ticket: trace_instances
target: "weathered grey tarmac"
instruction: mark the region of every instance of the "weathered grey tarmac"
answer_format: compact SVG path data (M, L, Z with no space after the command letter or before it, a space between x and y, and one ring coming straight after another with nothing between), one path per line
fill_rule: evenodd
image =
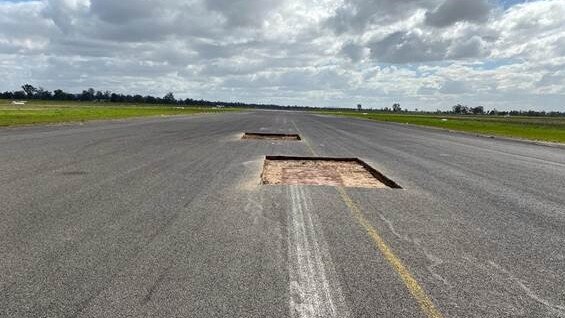
M402 186L404 190L346 188L347 193L444 317L565 317L565 149L485 138L401 125L289 112L258 111L187 117L153 118L56 126L5 128L0 130L0 317L417 317L427 316L403 281L350 211L336 188L320 186L275 186L259 185L264 155L312 155L361 158ZM304 141L239 140L243 131L300 133Z

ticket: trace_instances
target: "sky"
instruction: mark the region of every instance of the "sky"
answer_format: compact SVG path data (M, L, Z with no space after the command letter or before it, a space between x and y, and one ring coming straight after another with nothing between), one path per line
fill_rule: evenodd
M404 108L425 110L448 109L456 103L472 106L483 105L488 108L550 110L565 111L565 0L249 0L67 0L13 1L0 0L0 91L17 90L24 82L51 90L60 88L70 92L79 92L89 87L121 93L162 96L170 91L181 98L335 107L353 107L358 104L378 108L400 103Z

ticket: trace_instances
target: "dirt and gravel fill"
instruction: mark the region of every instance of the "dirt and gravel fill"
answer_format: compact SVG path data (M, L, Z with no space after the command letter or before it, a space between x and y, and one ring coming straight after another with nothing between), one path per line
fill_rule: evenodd
M387 186L374 177L363 165L356 161L309 160L272 160L266 159L264 165L262 176L262 180L263 184L286 184L291 185L295 184L308 185L320 185L371 188L387 188Z

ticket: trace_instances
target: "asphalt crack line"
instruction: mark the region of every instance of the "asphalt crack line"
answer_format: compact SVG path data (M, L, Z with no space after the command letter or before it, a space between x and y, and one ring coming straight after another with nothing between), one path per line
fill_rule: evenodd
M400 277L414 298L416 299L425 315L430 318L439 318L444 317L435 306L424 290L399 258L394 253L382 238L379 233L371 224L347 193L343 187L338 187L338 190L343 200L350 210L350 211L360 225L365 229L367 233L381 253Z
M519 279L513 276L514 275L493 261L487 261L490 265L504 274L508 276L508 279L516 284L528 297L537 302L543 305L552 311L561 315L565 314L565 307L563 306L550 303L549 301L541 297L528 287Z

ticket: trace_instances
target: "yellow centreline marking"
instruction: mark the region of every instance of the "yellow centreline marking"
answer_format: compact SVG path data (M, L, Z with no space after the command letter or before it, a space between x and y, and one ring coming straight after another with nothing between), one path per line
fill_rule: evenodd
M402 280L412 295L419 304L421 309L428 318L443 318L442 314L435 306L424 290L400 259L394 253L382 238L379 233L372 225L352 199L347 193L343 187L337 187L342 199L359 224L363 227L378 249ZM316 152L297 126L294 121L291 121L298 133L300 133L302 139L309 149L313 156L317 156Z
M312 154L313 156L317 156L316 152L315 151L309 141L304 137L302 133L293 120L291 120L291 121L295 128L298 133L299 133L302 140L306 145Z
M338 191L344 201L359 224L364 228L375 244L381 253L400 277L412 295L418 302L423 312L430 318L441 318L443 317L441 313L435 306L424 290L399 258L394 253L382 238L379 233L371 224L346 192L343 187L338 187Z

